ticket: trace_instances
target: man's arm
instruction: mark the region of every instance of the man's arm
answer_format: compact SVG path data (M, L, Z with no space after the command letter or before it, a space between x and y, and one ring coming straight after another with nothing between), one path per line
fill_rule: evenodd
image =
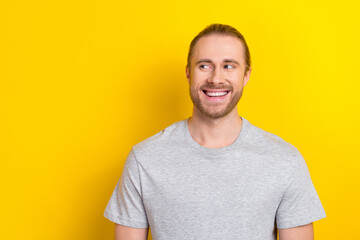
M135 228L124 226L123 225L115 224L115 240L147 240L148 236L148 228Z
M314 240L314 234L313 227L313 223L311 223L309 224L297 227L285 229L278 229L279 231L279 240Z

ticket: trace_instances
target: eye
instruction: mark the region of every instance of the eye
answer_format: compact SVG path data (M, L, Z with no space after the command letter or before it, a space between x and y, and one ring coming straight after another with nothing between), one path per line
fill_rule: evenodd
M211 69L211 66L210 65L202 64L198 66L200 67L199 68L203 70L207 71Z
M229 69L233 69L236 68L232 65L225 65L224 68Z

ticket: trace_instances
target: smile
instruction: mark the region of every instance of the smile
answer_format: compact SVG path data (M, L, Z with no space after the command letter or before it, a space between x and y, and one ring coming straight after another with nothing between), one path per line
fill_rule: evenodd
M203 91L205 94L206 95L209 97L222 97L228 94L230 92L228 91L215 91L203 90Z

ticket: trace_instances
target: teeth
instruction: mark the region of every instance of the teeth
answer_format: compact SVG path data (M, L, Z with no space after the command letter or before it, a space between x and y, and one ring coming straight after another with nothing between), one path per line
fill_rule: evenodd
M226 90L225 92L219 92L205 91L206 95L211 96L209 97L223 96L227 94Z

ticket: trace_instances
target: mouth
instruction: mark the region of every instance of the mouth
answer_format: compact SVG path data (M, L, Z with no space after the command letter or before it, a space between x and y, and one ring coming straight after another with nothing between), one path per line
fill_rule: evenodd
M202 91L209 100L216 101L220 101L224 99L228 94L231 91L227 90L221 90L217 89L205 90L203 89Z
M205 94L206 95L209 97L221 97L226 95L231 91L225 90L202 90Z

